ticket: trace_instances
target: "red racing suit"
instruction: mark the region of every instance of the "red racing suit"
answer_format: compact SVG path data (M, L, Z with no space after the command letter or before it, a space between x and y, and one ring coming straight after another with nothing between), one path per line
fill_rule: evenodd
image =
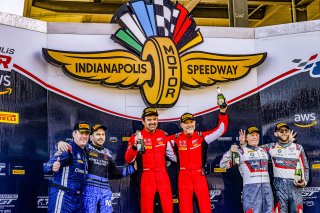
M180 168L178 179L178 186L180 206L180 212L187 213L193 213L193 192L197 197L200 210L200 213L211 213L211 207L209 193L208 189L208 185L203 167L203 151L202 147L204 142L209 144L218 138L226 132L228 127L228 118L227 114L219 113L219 122L216 128L212 129L208 131L202 132L195 131L192 136L187 135L182 132L175 135L169 137L171 144L176 146L178 150L178 156Z
M144 140L146 152L142 156L143 171L142 173L140 186L141 198L141 213L152 213L154 206L154 197L156 192L158 191L160 198L162 209L164 213L172 213L173 211L172 194L170 182L166 169L166 163L165 158L167 142L167 136L165 132L161 130L157 129L154 133L149 132L144 129L141 132L141 133ZM137 156L138 152L134 144L134 140L135 136L133 134L129 140L127 150L125 154L125 161L128 163L132 163Z

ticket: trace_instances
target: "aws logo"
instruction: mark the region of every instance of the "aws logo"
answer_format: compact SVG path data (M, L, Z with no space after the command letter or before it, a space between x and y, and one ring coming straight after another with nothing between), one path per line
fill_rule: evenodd
M142 0L132 1L126 5L114 16L121 28L110 38L128 50L116 50L101 52L72 52L43 49L44 58L51 64L61 67L65 74L75 79L111 87L128 88L138 88L147 106L166 108L174 106L179 98L181 88L195 88L211 86L219 82L234 81L242 78L248 74L251 69L261 64L266 58L267 53L244 55L224 55L198 51L185 52L191 48L202 43L203 38L188 10L178 3L174 4L166 0L154 0L152 4L147 4Z
M294 121L295 121L294 125L302 128L308 128L316 125L317 123L316 118L316 114L314 113L309 113L307 114L296 114L294 117Z

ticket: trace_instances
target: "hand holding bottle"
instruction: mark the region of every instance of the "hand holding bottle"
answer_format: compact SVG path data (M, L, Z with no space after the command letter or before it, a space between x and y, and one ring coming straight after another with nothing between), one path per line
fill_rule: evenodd
M299 162L298 161L295 171L294 178L294 182L295 186L300 187L305 187L306 184L303 178L303 175L301 167Z
M134 145L136 147L138 151L140 150L141 146L139 142L142 138L141 132L137 130L135 134L134 142L135 140Z
M233 144L230 149L231 155L232 165L239 165L239 159L240 161L239 156L238 149L238 145L234 144Z
M225 113L228 105L227 106L227 102L226 99L222 93L221 89L218 86L217 88L217 103L220 108L220 112Z
M136 132L135 141L135 145L137 148L139 154L141 154L145 153L145 149L144 140L142 136L140 131L138 131Z

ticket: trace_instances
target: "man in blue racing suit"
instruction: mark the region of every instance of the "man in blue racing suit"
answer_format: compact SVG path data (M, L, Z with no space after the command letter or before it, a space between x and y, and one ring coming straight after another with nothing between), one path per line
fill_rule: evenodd
M111 200L112 194L109 183L109 178L115 178L113 179L121 178L129 174L133 174L134 170L132 166L125 166L122 172L119 172L114 161L112 152L107 149L103 147L106 137L106 132L107 128L100 124L95 124L91 129L91 133L90 138L91 142L88 143L85 149L86 151L88 162L88 172L85 185L84 194L84 204L86 213L94 213L98 212L103 213L113 213L112 204ZM59 142L58 147L62 150L68 149L68 144L63 142Z
M69 149L62 151L56 150L54 155L50 159L44 166L44 172L47 174L54 174L50 188L48 206L48 213L84 213L83 196L83 189L86 177L87 169L87 158L84 149L87 143L89 137L90 125L84 122L76 123L72 134L74 140L70 142Z

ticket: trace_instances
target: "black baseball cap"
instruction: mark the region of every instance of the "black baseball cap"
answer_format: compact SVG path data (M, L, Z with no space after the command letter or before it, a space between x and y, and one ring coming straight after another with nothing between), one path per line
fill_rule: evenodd
M107 129L108 128L100 124L95 124L95 125L91 127L91 133L92 135L95 131L99 129L103 129L105 132Z
M256 132L260 134L261 133L259 129L257 127L253 126L249 127L246 129L246 135L249 134L253 134L251 133Z
M77 130L81 132L90 132L90 125L86 122L79 122L75 124L73 130Z
M188 120L195 120L195 118L193 114L189 113L184 113L180 118L180 122L182 123Z
M156 109L152 107L148 107L144 109L142 113L142 116L140 116L144 119L146 116L150 116L153 115L158 116L158 113Z
M277 122L275 129L275 133L277 131L282 127L284 127L288 129L291 129L286 123L282 122L278 123Z

